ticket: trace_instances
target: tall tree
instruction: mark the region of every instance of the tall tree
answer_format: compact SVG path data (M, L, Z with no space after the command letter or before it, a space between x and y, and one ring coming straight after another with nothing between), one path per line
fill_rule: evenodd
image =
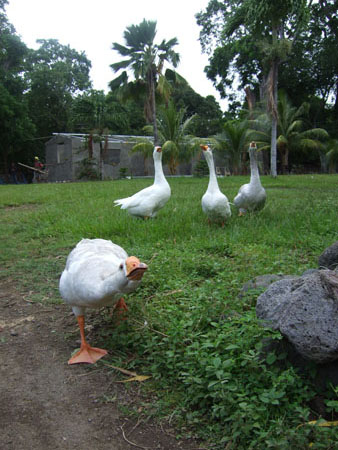
M1 137L0 148L1 161L3 165L3 171L8 172L9 160L16 161L20 158L21 162L27 162L25 156L29 147L28 142L33 136L34 132L34 127L29 117L27 106L25 99L24 92L27 87L22 77L22 74L25 68L25 60L28 50L26 46L16 33L14 28L8 21L5 10L7 0L0 0L0 133Z
M222 1L210 0L205 12L197 14L197 22L202 28L200 36L202 48L210 51L213 46L213 38L216 38L217 46L210 59L210 66L206 69L208 77L212 79L223 97L226 95L226 87L233 83L236 74L240 76L240 89L249 84L257 87L257 80L266 99L267 108L271 117L271 176L277 176L276 157L277 119L277 96L278 70L279 66L291 52L292 43L298 35L307 18L307 0L228 0Z
M216 143L215 147L228 161L230 171L234 174L239 174L243 170L242 163L242 156L247 150L249 142L248 123L246 120L239 121L238 119L233 121L228 121L224 124L222 132L214 136Z
M70 120L73 100L75 96L91 87L91 82L89 76L89 72L91 64L83 52L80 53L67 45L63 45L54 39L36 41L41 45L39 49L30 51L29 60L29 67L25 74L29 89L27 94L30 110L30 114L38 130L39 137L45 137L50 135L54 132L61 132L70 131Z
M332 173L338 170L338 139L330 139L327 144L327 148L326 159L328 163L330 172Z
M337 4L337 0L320 0L315 2L311 5L309 22L308 26L300 35L300 39L295 43L292 54L284 66L281 70L281 83L280 87L288 91L289 96L293 99L299 99L299 94L304 95L302 100L296 102L300 104L305 96L315 95L327 102L332 102L338 106L338 92L337 88L338 80L338 62L336 58L332 58L332 54L338 52L338 27Z
M200 150L199 145L200 140L190 133L193 123L196 118L196 114L187 118L185 108L178 108L171 99L166 107L165 104L159 108L157 120L158 138L163 150L163 162L168 164L171 175L176 175L178 165L182 162L189 162L194 152ZM152 153L152 147L150 141L144 140L134 146L133 151L141 151L146 158ZM148 134L153 133L153 125L149 125L143 128Z
M153 124L155 146L158 144L158 136L156 116L156 102L155 93L156 85L161 77L163 82L164 75L162 74L164 63L168 62L177 67L179 60L179 54L174 51L174 47L178 44L176 37L168 41L164 40L159 44L154 43L156 35L156 21L148 21L144 19L140 24L128 26L124 32L125 45L114 42L112 46L113 50L117 51L124 59L111 65L115 73L121 71L123 72L110 82L111 90L120 89L129 91L133 90L135 95L142 90L146 92L144 108L145 116L148 122ZM127 71L126 69L130 69L134 76L134 81L130 83Z
M93 130L108 129L110 134L131 134L131 126L130 121L136 113L134 108L132 113L130 110L131 102L127 105L123 105L112 92L106 95L103 91L91 90L75 97L72 105L71 124L72 131L76 132L89 133ZM145 124L144 120L139 127L142 128Z
M329 137L327 131L321 128L311 128L307 120L310 106L306 101L298 108L292 105L287 95L282 91L280 91L278 105L278 132L277 147L282 159L282 172L287 174L289 167L289 155L290 151L296 152L301 150L305 152L313 150L320 154L321 160L325 158L326 148L326 142Z

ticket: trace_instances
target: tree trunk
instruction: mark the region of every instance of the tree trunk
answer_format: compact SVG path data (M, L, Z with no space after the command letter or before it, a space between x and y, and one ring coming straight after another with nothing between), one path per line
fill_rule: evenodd
M271 138L270 161L270 173L272 177L277 178L277 136L278 114L277 104L278 98L278 67L279 61L275 58L271 63L268 79L268 91L267 102L268 110L270 114L271 118ZM277 43L278 37L278 27L274 27L272 30L272 41L273 45Z
M254 92L251 90L249 86L246 86L244 90L245 92L248 106L249 114L249 120L253 120L253 113L256 101ZM242 154L241 163L242 172L243 176L248 174L247 159L247 155L248 155L246 148L245 150Z
M173 157L171 157L170 160L169 164L168 167L169 165L169 170L171 175L176 175L176 172L178 164L177 160Z
M327 157L325 153L321 151L319 151L320 162L321 166L321 173L328 173L328 161Z
M277 140L277 120L276 118L272 118L271 129L271 140L270 161L270 175L274 178L278 177L277 176L277 144L276 146Z
M100 135L100 168L99 166L100 173L100 177L102 181L105 179L104 160L107 154L108 150L108 136L105 136L104 142L104 146L102 146L102 138Z
M269 78L270 78L268 88L268 107L271 117L271 138L270 161L270 173L272 177L277 178L277 130L278 120L277 103L278 75L278 61L273 61L270 71Z
M155 146L159 145L158 136L157 121L156 112L156 108L155 87L155 78L153 73L151 70L150 79L150 91L151 99L152 119L153 123L154 141L154 146Z
M93 135L91 134L89 134L88 139L88 155L89 159L92 159L93 157Z
M280 153L282 162L282 173L283 175L288 174L289 164L289 150L287 146L284 146L284 147L280 149Z

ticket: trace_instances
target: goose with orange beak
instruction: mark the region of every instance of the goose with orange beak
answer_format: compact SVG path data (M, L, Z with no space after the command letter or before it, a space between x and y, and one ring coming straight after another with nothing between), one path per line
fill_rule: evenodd
M120 199L114 201L115 206L119 206L123 209L125 209L133 216L146 219L155 217L160 209L164 207L171 195L171 189L163 173L162 160L162 149L160 146L156 146L153 151L154 169L155 173L154 182L151 186L145 188L131 196L126 198Z
M140 284L143 276L148 267L135 256L128 256L124 249L108 240L98 239L82 239L71 252L67 259L66 266L61 276L59 286L60 293L65 302L72 307L73 312L77 319L80 330L81 340L81 348L68 362L68 364L85 363L94 363L108 353L106 350L90 346L85 339L85 312L87 308L100 308L106 306L127 309L123 296L134 291Z
M223 226L228 220L231 216L231 210L229 202L226 196L220 191L216 175L214 161L212 152L208 145L200 145L201 149L203 150L203 154L207 162L209 169L209 182L207 190L203 196L201 201L202 205L202 210L206 215L208 219L209 223L214 222L219 223Z
M257 160L257 147L255 142L251 142L248 149L249 153L250 161L250 182L241 186L237 195L234 199L234 205L238 208L239 212L239 216L242 216L249 212L261 210L264 206L266 201L266 192L264 188L261 183L260 178Z

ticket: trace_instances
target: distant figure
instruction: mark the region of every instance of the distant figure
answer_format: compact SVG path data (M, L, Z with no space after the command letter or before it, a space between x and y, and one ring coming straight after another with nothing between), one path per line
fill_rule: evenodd
M38 156L35 156L35 160L34 165L35 169L42 170L44 166L42 162L40 161ZM34 171L33 183L40 182L41 180L41 173Z
M17 178L18 184L27 184L27 180L24 172L19 165L17 168Z
M17 172L17 165L13 162L12 161L9 171L11 183L16 184L20 184L18 183Z

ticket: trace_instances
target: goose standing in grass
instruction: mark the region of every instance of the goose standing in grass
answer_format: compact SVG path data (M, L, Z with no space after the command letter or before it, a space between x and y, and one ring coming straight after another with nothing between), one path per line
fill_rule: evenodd
M249 183L241 186L237 195L234 199L234 204L239 210L239 215L244 215L248 211L253 211L262 209L264 207L266 199L266 193L261 183L259 173L256 155L257 149L255 142L251 142L249 147L250 165L251 174Z
M216 175L212 151L207 145L201 145L201 147L209 168L209 182L207 190L203 196L201 201L202 205L202 209L208 218L209 223L212 222L217 222L224 226L225 222L229 219L231 215L231 211L229 202L226 196L220 191Z
M171 195L171 189L164 175L162 165L162 147L156 146L153 153L154 165L155 173L154 184L138 192L132 196L122 199L114 200L115 206L121 206L121 209L126 209L132 216L141 217L145 219L150 218L154 218L159 210L165 206Z
M71 252L67 259L66 266L60 278L59 289L62 297L66 303L72 307L74 314L77 318L81 336L81 348L68 362L68 364L85 363L94 363L106 354L106 350L89 346L85 338L85 312L87 308L99 308L105 306L128 309L122 296L135 290L139 285L147 266L134 256L128 256L124 249L108 240L98 239L82 239Z

